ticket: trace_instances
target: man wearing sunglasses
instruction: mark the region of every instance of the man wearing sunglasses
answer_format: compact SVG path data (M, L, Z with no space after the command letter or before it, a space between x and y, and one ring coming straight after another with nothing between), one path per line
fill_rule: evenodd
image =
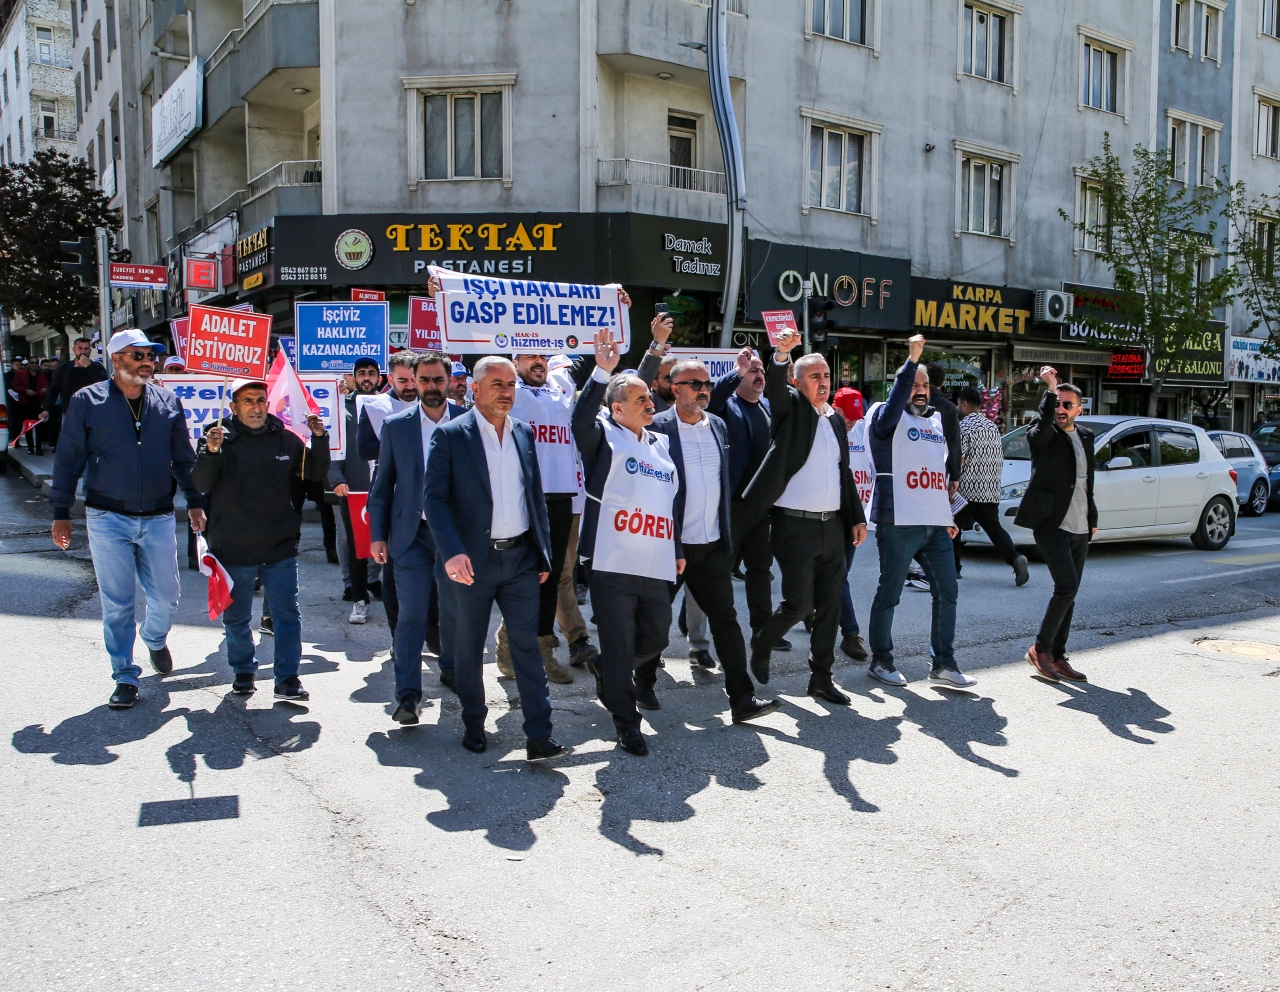
M683 583L706 615L725 675L725 690L730 700L733 722L741 722L764 716L778 709L778 701L757 699L747 668L746 647L735 609L731 574L733 558L730 518L731 496L728 431L723 419L706 413L713 385L706 366L698 360L675 362L670 372L674 406L653 418L652 431L668 436L670 456L676 467L680 484L674 498L674 518L682 523L680 532L685 560L685 570L677 577L676 587ZM660 708L654 689L657 668L656 663L638 668L635 674L637 705L650 711Z
M150 381L165 346L149 341L141 331L131 328L114 334L107 347L113 370L112 379L84 387L69 398L55 458L50 502L53 512L52 536L55 544L66 551L73 535L70 514L81 474L85 476L85 511L90 551L100 592L105 644L117 685L107 704L112 709L128 709L137 701L141 671L132 658L136 633L149 648L151 668L162 676L172 671L173 659L165 643L180 596L173 495L176 488L184 490L191 528L204 529L205 515L190 476L195 459L182 405L173 392ZM140 581L146 597L146 616L139 633L135 624L135 586Z
M1046 389L1036 418L1026 432L1031 454L1031 478L1015 519L1016 525L1032 530L1054 582L1054 590L1035 641L1025 656L1040 677L1053 683L1063 679L1085 682L1085 676L1070 665L1066 650L1075 601L1091 538L1096 533L1098 516L1094 498L1095 463L1093 433L1074 422L1082 409L1082 394L1075 385L1059 382L1056 370L1046 365L1039 373Z

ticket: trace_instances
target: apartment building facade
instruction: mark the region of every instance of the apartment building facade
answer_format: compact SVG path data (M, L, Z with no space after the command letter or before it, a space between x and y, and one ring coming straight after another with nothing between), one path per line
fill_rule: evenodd
M623 281L642 315L661 299L676 313L680 342L702 348L718 340L726 243L724 166L706 80L706 5L688 0L267 0L115 0L137 55L118 133L99 94L80 126L81 150L123 147L116 175L135 259L170 264L170 288L136 310L137 323L161 328L194 300L254 303L288 336L296 299L348 299L352 286L385 290L391 303L394 343L403 343L409 296L424 289L428 263L477 272ZM1261 116L1280 106L1273 0L1089 0L1048 10L1005 0L732 0L727 18L731 87L745 152L748 242L736 341L758 341L761 310L799 307L802 278L833 303L829 352L842 378L880 396L912 333L923 330L953 383L977 384L999 396L1007 424L1026 419L1034 403L1034 371L1047 360L1066 367L1099 413L1144 409L1144 386L1118 378L1109 354L1080 340L1070 323L1034 320L1036 291L1065 291L1086 304L1111 284L1095 250L1058 212L1080 220L1097 207L1082 173L1108 133L1124 158L1136 144L1172 149L1188 183L1221 170L1274 191L1280 159L1264 148ZM221 288L196 292L183 286L183 259L217 258ZM1168 415L1190 418L1194 393L1226 385L1210 376L1188 380L1164 405ZM1268 387L1239 384L1240 417L1252 418ZM108 7L104 0L76 0L88 38ZM1248 319L1231 311L1223 323L1243 327Z

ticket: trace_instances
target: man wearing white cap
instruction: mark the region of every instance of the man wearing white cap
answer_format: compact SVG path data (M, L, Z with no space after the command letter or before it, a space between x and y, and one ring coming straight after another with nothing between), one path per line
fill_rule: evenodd
M306 418L311 437L309 448L268 411L267 383L254 379L236 379L230 386L232 420L220 420L206 428L191 479L198 490L212 496L208 531L209 549L232 577L232 602L223 614L229 666L235 674L232 691L240 696L254 693L257 663L250 625L255 580L260 577L274 620L274 671L276 699L302 703L310 697L298 678L301 655L301 628L298 601L297 555L302 519L292 500L291 487L295 480L319 482L327 478L330 459L326 431L320 416L312 414Z
M113 378L78 390L68 402L55 459L50 502L53 512L52 537L58 548L68 549L72 533L70 515L81 474L85 475L85 511L90 550L100 592L105 645L111 661L116 687L107 704L114 709L128 709L138 698L141 670L133 661L136 583L141 582L146 599L146 616L139 634L149 650L152 669L162 675L172 671L173 663L166 641L180 595L173 496L176 484L185 494L191 527L203 529L204 516L191 475L194 458L182 405L174 393L151 382L157 358L165 349L134 328L117 332L107 345L113 368Z

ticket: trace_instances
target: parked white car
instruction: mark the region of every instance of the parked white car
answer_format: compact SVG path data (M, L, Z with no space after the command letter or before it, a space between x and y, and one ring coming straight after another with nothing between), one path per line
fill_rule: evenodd
M1076 422L1092 431L1095 438L1095 500L1099 513L1097 541L1190 537L1198 549L1216 551L1224 547L1234 533L1238 506L1236 473L1203 429L1181 422L1151 418L1115 416L1081 416ZM1001 497L1001 521L1016 545L1034 546L1033 534L1013 522L1032 471L1025 425L1003 436L1004 458ZM975 525L963 535L966 542L990 544L989 538Z

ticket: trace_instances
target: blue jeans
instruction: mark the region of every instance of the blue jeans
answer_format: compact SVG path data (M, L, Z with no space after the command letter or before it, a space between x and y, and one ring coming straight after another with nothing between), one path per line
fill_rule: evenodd
M258 667L251 627L254 581L261 575L265 602L269 602L274 626L274 677L277 682L296 676L299 670L301 655L301 627L298 600L298 574L296 556L272 564L226 567L233 582L232 603L223 614L228 663L234 673L255 673Z
M180 597L180 585L177 561L175 518L173 513L146 517L136 517L88 507L85 512L90 551L99 588L104 630L104 644L110 658L115 681L137 686L142 669L133 662L136 584L141 582L146 600L145 619L138 634L149 649L158 650L164 647Z
M845 575L842 590L840 618L840 630L842 637L859 634L860 631L853 604L848 574L855 556L856 547L851 541L847 547L845 557Z
M931 652L934 667L955 669L954 642L958 588L952 544L946 527L937 526L878 524L875 531L880 563L880 579L871 610L869 628L869 644L874 664L893 665L892 623L911 561L917 553L921 554L932 597Z

